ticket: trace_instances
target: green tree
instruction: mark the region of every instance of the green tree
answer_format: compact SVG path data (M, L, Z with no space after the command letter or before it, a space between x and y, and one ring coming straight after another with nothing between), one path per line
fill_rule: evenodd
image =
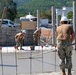
M47 17L50 21L51 19L51 9L49 10L47 10Z
M70 19L73 19L73 12L71 10L69 13L68 11L68 16L66 16Z
M6 4L6 0L0 0L0 19L2 17L2 13L4 8Z
M41 19L42 18L46 18L47 15L45 11L43 9L40 14Z
M13 0L7 0L7 5L6 3L7 11L7 18L12 20L12 21L16 18L17 14L17 5L14 1L13 3Z
M42 10L41 13L41 18L49 18L47 19L51 20L51 9L49 10L44 10L46 11Z

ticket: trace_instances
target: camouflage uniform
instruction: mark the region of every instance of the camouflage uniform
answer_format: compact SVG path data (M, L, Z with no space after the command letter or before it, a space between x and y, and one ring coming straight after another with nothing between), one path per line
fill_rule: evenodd
M41 32L41 28L40 28L33 33L33 37L35 45L40 45L40 40Z
M59 58L61 59L60 68L63 69L67 68L70 69L72 68L72 63L71 59L72 53L72 47L71 43L72 45L71 41L57 41L58 53ZM66 59L66 63L65 61Z
M22 49L23 43L23 39L19 39L19 41L16 41L16 46L17 48L20 44L20 49Z
M20 32L22 33L17 33L15 36L16 46L17 50L19 45L20 45L20 50L23 50L22 45L23 47L24 37L25 37L24 33Z
M56 36L58 43L57 42L58 51L58 55L61 60L60 67L62 71L62 75L66 75L65 68L69 69L68 70L68 75L72 75L71 72L72 66L72 62L71 57L72 59L71 55L72 57L72 43L74 39L75 36L74 35L73 27L69 25L71 24L68 24L68 18L65 16L64 15L61 19L61 25L56 28Z

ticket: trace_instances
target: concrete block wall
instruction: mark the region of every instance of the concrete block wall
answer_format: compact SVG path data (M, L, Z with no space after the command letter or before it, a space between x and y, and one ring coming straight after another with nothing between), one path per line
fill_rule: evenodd
M7 27L5 28L0 28L0 46L14 46L15 45L15 41L14 37L16 33L20 32L21 28L19 27ZM34 30L26 30L26 34L24 42L24 45L33 45L34 44L33 39L33 34Z

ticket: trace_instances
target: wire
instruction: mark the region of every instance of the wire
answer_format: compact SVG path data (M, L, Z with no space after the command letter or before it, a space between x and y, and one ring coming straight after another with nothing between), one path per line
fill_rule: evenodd
M55 66L55 64L51 64L47 62L43 61L43 63L45 63L49 65ZM41 60L34 59L37 61L42 62ZM56 67L59 67L57 64Z

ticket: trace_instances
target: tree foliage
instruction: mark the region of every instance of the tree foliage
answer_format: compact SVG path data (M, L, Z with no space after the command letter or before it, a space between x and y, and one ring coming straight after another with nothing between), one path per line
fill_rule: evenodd
M70 19L73 19L73 12L71 11L69 12L67 17Z
M44 11L42 10L40 14L41 14L41 18L49 18L47 19L51 20L51 10Z
M2 16L3 9L6 5L6 0L0 0L0 19Z
M22 6L18 7L18 13L21 14L25 14L23 15L30 13L28 12L32 13L33 16L35 12L35 15L38 8L41 12L41 18L46 18L51 19L51 7L54 6L55 8L59 8L59 9L63 7L64 6L68 7L71 6L72 6L72 4L73 0L31 0L30 2Z
M29 12L36 12L37 8L38 9L42 11L43 9L43 11L50 10L51 6L55 6L55 8L62 8L64 6L69 6L67 7L72 6L72 1L74 0L30 0L32 1L22 6L18 7L18 11L22 13ZM25 12L20 11L23 10Z
M4 6L7 6L7 18L11 18L9 19L14 20L16 16L18 17L27 15L29 12L33 15L36 15L37 11L38 8L41 12L41 17L43 18L47 18L51 19L51 6L55 6L55 8L62 8L64 6L68 7L73 5L72 4L73 0L13 0L15 1L11 0L0 0L0 17L1 17ZM19 3L21 4L17 4L18 3ZM18 7L16 6L18 5Z
M14 2L12 1L14 0L7 0L7 5L6 3L7 11L7 18L12 20L12 21L16 18L17 12L16 8L17 9L16 3Z

